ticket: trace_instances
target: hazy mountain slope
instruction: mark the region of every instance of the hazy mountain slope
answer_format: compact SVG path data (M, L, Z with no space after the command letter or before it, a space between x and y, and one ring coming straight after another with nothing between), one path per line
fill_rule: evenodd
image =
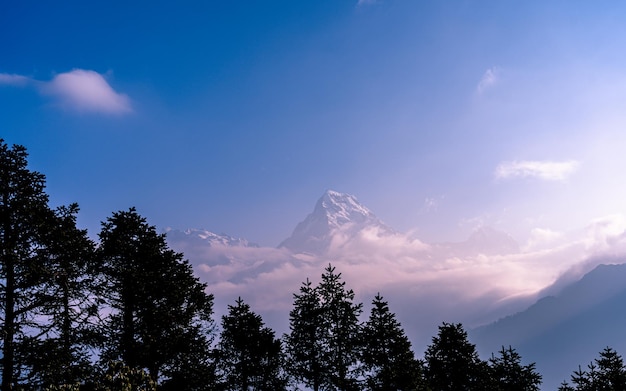
M545 297L524 311L471 331L470 335L482 355L487 356L501 347L511 345L517 349L527 361L536 361L538 370L544 375L544 389L555 389L562 380L569 379L570 374L580 365L585 366L606 346L611 346L626 355L626 338L623 333L626 328L626 264L619 265L600 265L577 281L566 287L556 296Z

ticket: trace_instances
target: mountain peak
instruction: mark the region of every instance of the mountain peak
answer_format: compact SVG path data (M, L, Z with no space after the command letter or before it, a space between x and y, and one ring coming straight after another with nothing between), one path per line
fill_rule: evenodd
M382 227L384 231L393 232L383 223L367 208L358 202L355 196L328 189L317 202L312 213L296 226L291 236L279 245L297 253L303 253L322 254L328 250L333 234L340 231L355 233L369 226Z
M326 218L330 228L338 228L346 224L355 223L362 223L375 217L371 211L359 203L355 196L348 194L342 193L332 190L327 190L324 194L318 201L312 214L322 218Z

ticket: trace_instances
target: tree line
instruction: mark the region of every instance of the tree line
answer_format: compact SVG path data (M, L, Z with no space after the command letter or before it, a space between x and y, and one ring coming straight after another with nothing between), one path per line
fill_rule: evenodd
M213 297L195 275L189 261L168 247L164 236L133 208L113 213L101 225L97 243L76 225L78 204L50 208L43 174L28 169L27 150L19 145L10 146L0 140L0 342L0 391L25 390L282 390L307 388L316 391L345 390L538 390L542 380L533 363L525 365L514 348L503 348L487 360L481 360L461 324L443 323L421 359L416 358L403 328L380 293L373 299L370 315L362 322L363 308L332 265L325 269L317 286L307 279L293 296L293 307L289 314L290 332L280 337L240 298L230 305L218 325L214 318ZM608 347L588 369L575 371L570 384L564 382L559 390L626 390L624 363L618 354Z

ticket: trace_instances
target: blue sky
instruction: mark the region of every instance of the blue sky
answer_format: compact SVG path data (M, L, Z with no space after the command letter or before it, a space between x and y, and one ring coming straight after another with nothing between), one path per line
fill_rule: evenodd
M478 225L489 225L510 233L521 242L583 228L608 215L619 228L624 226L626 122L626 5L620 2L593 3L565 1L400 1L321 0L317 1L91 2L8 2L0 7L0 137L29 148L31 167L47 175L52 204L77 202L81 205L80 223L95 235L101 221L117 210L134 206L157 227L204 228L272 246L287 237L327 188L353 194L390 226L428 240L460 240Z

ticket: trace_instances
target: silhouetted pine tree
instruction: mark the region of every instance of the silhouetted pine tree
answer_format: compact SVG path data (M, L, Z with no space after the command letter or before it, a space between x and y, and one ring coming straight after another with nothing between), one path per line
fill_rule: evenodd
M444 322L439 328L438 335L434 337L425 354L425 373L428 386L434 391L483 390L488 389L488 369L487 364L479 359L475 346L468 341L467 334L461 324L449 324Z
M37 334L32 334L24 339L28 344L25 354L31 368L28 374L28 382L32 385L45 386L83 383L93 376L90 347L96 346L94 325L97 320L99 300L95 293L95 282L90 272L93 266L94 254L94 245L87 235L87 231L78 229L76 225L77 205L73 204L67 207L59 207L47 227L46 242L47 280L43 287L50 299L40 312L39 316L46 321L40 326Z
M287 369L293 379L298 383L302 383L316 391L320 390L327 382L327 373L329 369L323 355L323 339L325 334L323 329L322 310L318 291L307 278L300 288L300 294L294 294L294 303L290 315L290 333L284 336L287 359Z
M564 381L558 391L567 391L571 390L580 391L589 391L604 390L609 391L626 390L626 369L622 358L616 351L609 347L600 352L600 357L596 359L587 366L587 370L583 370L580 366L571 376L571 380L573 387Z
M218 374L220 379L220 389L231 391L243 390L260 391L285 390L287 383L283 370L283 354L280 340L276 339L273 331L264 325L261 316L251 311L249 307L240 297L234 306L228 305L229 313L222 317L222 329L221 336L216 353Z
M155 382L160 381L167 383L174 380L182 387L196 390L195 379L187 377L199 371L204 373L207 380L211 378L211 367L200 363L190 372L185 366L199 356L209 357L213 325L211 317L213 297L204 292L206 286L198 281L188 261L184 260L182 255L169 249L163 234L157 234L154 226L150 226L132 207L127 211L116 212L101 225L99 255L102 264L101 269L109 284L106 300L112 311L104 323L108 342L103 348L103 359L110 360L120 359L131 368L145 368Z
M328 368L330 368L329 377L330 385L337 389L346 391L359 389L360 364L359 360L360 352L360 324L358 318L362 311L362 304L354 304L354 291L345 288L345 282L341 278L341 273L335 273L335 268L329 265L322 275L322 280L318 287L322 310L323 350L322 356Z
M1 390L6 391L18 388L23 376L31 371L28 361L29 347L39 343L41 326L47 319L41 317L45 307L51 304L54 298L46 288L46 284L50 276L47 235L50 223L54 218L54 213L48 206L48 197L45 191L45 177L40 173L29 170L27 160L28 154L23 146L16 145L10 147L0 138L0 306L2 322L0 333L2 347Z
M521 365L521 357L514 349L510 347L506 350L503 346L498 356L493 355L489 360L489 365L490 389L497 391L539 391L542 377L535 369L535 364L533 363L526 365Z
M362 304L354 304L354 291L346 289L340 273L335 274L335 268L329 265L322 275L322 280L316 288L307 280L300 289L300 294L294 294L294 307L290 313L290 334L285 336L288 359L288 369L296 382L301 382L315 391L322 390L355 390L360 388L359 379L361 375L360 360L360 324L358 318L362 311Z
M387 302L379 294L373 299L371 312L368 321L364 324L362 332L362 353L361 358L365 372L367 389L379 391L416 390L422 389L423 374L422 363L415 359L414 354L411 349L411 345L394 313L390 312Z

